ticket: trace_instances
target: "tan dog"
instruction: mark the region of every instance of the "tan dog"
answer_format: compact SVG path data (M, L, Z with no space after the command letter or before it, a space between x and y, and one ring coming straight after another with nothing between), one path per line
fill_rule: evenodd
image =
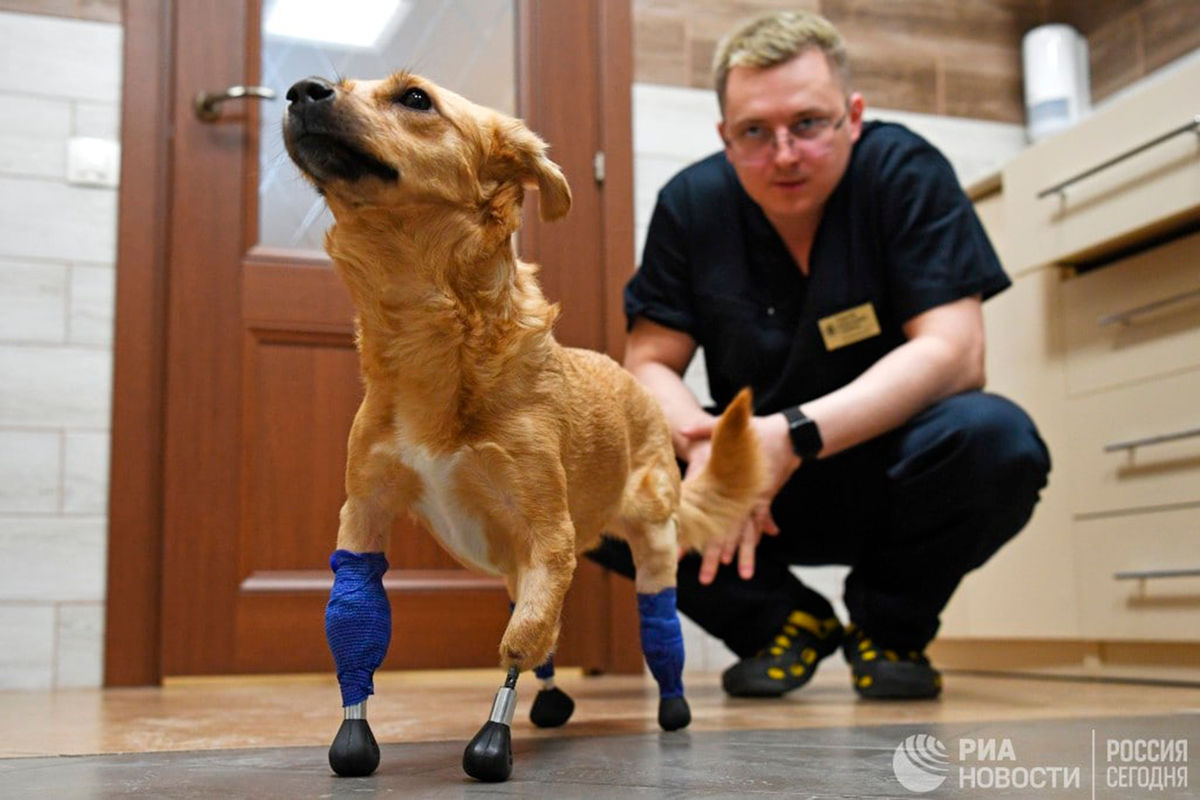
M291 88L284 128L288 153L324 195L337 222L326 235L326 247L357 309L358 344L367 391L351 431L338 549L359 553L384 552L394 514L411 513L465 566L504 577L515 608L499 647L503 667L528 670L545 662L555 647L562 605L580 553L597 545L603 532L626 539L634 556L637 592L652 594L674 586L678 547L699 548L733 528L754 504L763 479L746 390L721 418L708 470L682 487L667 424L655 400L617 363L597 352L561 347L551 333L558 309L542 297L533 266L515 259L512 238L519 225L525 185L537 185L542 217L551 221L568 213L572 197L561 170L545 156L546 146L519 121L470 102L415 75L400 73L381 81L302 81Z

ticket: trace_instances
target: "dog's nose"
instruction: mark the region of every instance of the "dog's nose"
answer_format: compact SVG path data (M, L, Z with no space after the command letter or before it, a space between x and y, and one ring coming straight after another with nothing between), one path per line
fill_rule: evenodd
M335 95L335 89L333 85L321 78L315 77L303 79L294 84L287 92L286 98L291 105L297 105L314 104L329 100Z

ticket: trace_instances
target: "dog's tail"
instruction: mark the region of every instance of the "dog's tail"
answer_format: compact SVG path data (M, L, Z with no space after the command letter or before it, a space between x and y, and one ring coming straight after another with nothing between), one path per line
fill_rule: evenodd
M684 548L702 550L711 541L725 536L751 511L765 483L765 470L757 437L750 424L753 413L750 388L743 388L718 420L712 438L712 449L710 459L701 474L682 483L679 513L679 542Z

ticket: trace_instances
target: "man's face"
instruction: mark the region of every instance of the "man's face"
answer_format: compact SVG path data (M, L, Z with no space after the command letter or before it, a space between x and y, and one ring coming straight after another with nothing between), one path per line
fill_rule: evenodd
M863 99L857 94L847 97L822 51L813 48L782 64L767 68L733 67L728 75L722 121L718 125L727 156L747 193L774 223L817 216L845 172L852 146L861 133Z

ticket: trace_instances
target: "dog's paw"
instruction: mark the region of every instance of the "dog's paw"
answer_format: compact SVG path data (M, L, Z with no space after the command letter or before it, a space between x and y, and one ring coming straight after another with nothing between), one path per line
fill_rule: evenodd
M549 657L552 651L557 632L554 626L510 625L500 644L501 665L505 670L515 666L521 671L531 670L543 664Z

